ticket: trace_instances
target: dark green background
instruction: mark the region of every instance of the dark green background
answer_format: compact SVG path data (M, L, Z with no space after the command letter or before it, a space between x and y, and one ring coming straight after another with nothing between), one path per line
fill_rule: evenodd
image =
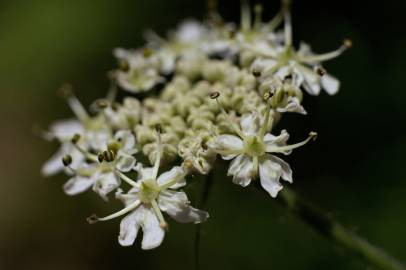
M56 98L55 91L63 81L74 83L78 95L86 104L105 94L108 84L105 74L115 65L111 52L115 46L136 47L141 45L143 30L150 28L162 34L183 18L205 16L204 0L136 0L96 1L16 0L0 2L0 166L0 269L166 269L193 269L193 254L194 226L171 223L171 229L161 247L149 252L141 251L138 242L134 247L122 248L117 242L119 220L89 226L84 219L91 213L108 214L121 207L117 202L107 204L91 193L72 198L64 195L61 188L67 177L61 175L50 179L43 179L39 173L42 164L57 147L33 136L31 130L34 125L45 127L52 121L72 115L62 99ZM337 48L343 38L352 38L355 47L340 58L325 64L327 69L342 80L342 88L337 96L306 97L305 102L310 116L289 115L279 125L292 133L292 142L301 139L311 130L319 131L319 141L300 149L287 158L294 170L295 190L336 217L351 228L406 262L406 180L405 163L406 144L405 129L406 117L405 64L406 56L405 1L388 0L383 2L351 1L295 1L293 8L296 41L303 39L311 43L315 51L322 52ZM218 170L207 208L212 217L203 225L202 248L202 269L370 269L362 261L352 257L291 216L271 199L249 189L243 189L233 184ZM220 2L221 11L227 19L238 20L239 1L224 0ZM278 9L278 1L267 1L266 17L270 18ZM195 202L199 195L199 184L190 186L190 196Z

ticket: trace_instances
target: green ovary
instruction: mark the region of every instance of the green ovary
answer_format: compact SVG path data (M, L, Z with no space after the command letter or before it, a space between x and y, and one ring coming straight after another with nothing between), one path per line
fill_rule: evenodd
M150 203L158 197L160 190L156 180L152 179L148 179L143 181L140 187L139 198L141 202L146 203Z
M263 141L263 140L255 136L249 136L244 139L244 149L246 154L253 157L257 157L261 156L265 154L266 146Z

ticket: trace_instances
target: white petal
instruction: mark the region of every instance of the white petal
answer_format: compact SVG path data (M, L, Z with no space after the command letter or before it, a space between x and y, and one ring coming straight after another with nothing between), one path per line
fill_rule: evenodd
M61 140L66 140L70 139L76 134L82 134L84 130L83 126L79 120L75 119L70 119L68 120L64 120L53 123L50 128L50 132L56 137Z
M119 171L123 172L127 172L131 171L134 167L136 163L136 159L133 156L125 154L124 155L123 153L118 155L117 160L116 167Z
M184 223L194 222L195 224L203 222L210 216L207 212L199 210L190 206L187 196L184 192L177 192L169 190L161 192L159 197L159 201L158 201L160 209L168 214L174 219L179 222Z
M150 179L154 177L153 173L154 169L153 167L143 167L141 163L138 163L135 169L138 173L138 175L137 179L140 180Z
M134 187L126 193L124 194L122 190L123 189L118 188L115 194L116 199L120 200L125 204L123 205L127 206L133 203L137 200L139 199L138 196L139 189L135 187Z
M338 92L340 85L340 84L339 80L332 76L328 74L326 74L321 77L321 82L322 86L326 91L329 95L334 95Z
M45 176L52 176L58 173L64 169L64 166L62 162L62 159L66 153L61 150L63 149L59 149L58 152L53 155L43 166L41 170L42 175Z
M144 206L140 206L140 207L133 211L125 217L122 220L120 224L120 233L118 237L119 244L123 246L132 246L137 236L141 221L144 209L140 208Z
M261 119L259 115L255 113L250 113L252 114L246 114L241 117L240 125L244 134L250 136L255 136L258 132L261 126Z
M283 187L280 183L279 181L281 174L281 166L277 163L273 162L269 159L265 159L260 163L259 168L260 181L262 186L274 199L276 197L278 193Z
M186 185L185 174L185 172L183 168L179 166L177 166L171 169L171 170L161 174L158 178L157 181L160 186L161 186L167 183L172 180L177 179L179 180L176 184L171 186L170 188L175 189L182 187Z
M67 182L66 182L63 188L66 194L71 196L76 195L83 192L87 190L94 184L94 180L92 178L86 177L77 176L72 178Z
M155 248L159 246L162 242L164 238L165 234L164 230L161 228L158 220L155 214L152 210L153 209L145 209L141 224L143 232L142 249L147 250Z
M298 65L298 72L302 74L304 79L303 86L306 91L311 95L318 95L320 92L321 88L319 83L320 81L320 76L308 68L303 66Z
M232 135L221 135L216 137L213 141L208 144L209 147L216 152L217 151L234 151L243 149L244 145L243 146L243 142L239 137ZM227 155L223 154L222 156L224 160L229 160L235 157L238 154L233 154Z
M288 100L286 106L282 108L283 107L278 107L277 110L279 112L294 112L306 115L307 113L303 107L300 103L299 99L295 97L288 97Z
M292 172L291 168L289 164L283 160L275 156L271 155L268 155L269 158L272 162L277 163L281 166L281 178L290 183L293 183Z
M102 173L93 177L97 179L94 184L93 189L94 191L104 198L106 198L105 196L109 193L115 189L120 186L120 178L116 176L113 172L110 172L106 173Z
M275 147L279 147L284 146L287 144L287 140L289 139L289 135L286 130L282 130L280 135L279 136L275 136L269 133L264 136L264 141L266 145L266 150L267 152L271 152ZM291 150L287 150L283 152L283 154L287 155L291 153L293 151Z
M134 147L136 142L135 137L129 130L120 130L115 134L114 139L118 141L123 145L123 149L126 150L133 150Z
M257 173L253 171L253 163L252 158L246 155L238 155L231 163L228 172L228 176L232 175L233 177L233 182L244 187L248 186L253 178L255 173Z

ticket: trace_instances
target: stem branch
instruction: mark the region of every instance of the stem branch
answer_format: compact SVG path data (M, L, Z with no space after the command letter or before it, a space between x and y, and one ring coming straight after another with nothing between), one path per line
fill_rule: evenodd
M343 247L349 251L360 256L373 266L383 270L406 270L405 266L380 248L370 243L346 228L329 216L300 198L293 190L285 189L279 194L278 199L279 202L286 207L302 220L309 225L316 231L327 238Z

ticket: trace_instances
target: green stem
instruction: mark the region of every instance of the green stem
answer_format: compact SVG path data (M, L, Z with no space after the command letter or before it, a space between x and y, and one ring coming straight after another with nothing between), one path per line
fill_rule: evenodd
M208 199L213 183L213 176L212 171L205 177L202 197L200 202L198 205L198 209L203 209L207 203ZM195 269L198 270L200 269L200 247L201 237L202 223L201 225L200 223L196 225L195 238L194 247L195 255L194 253L195 259Z
M293 190L285 189L279 194L278 199L279 202L286 207L302 220L313 228L317 232L351 252L360 256L370 264L382 270L406 270L405 266L383 250L367 241L346 228L326 214L308 203L298 196Z

